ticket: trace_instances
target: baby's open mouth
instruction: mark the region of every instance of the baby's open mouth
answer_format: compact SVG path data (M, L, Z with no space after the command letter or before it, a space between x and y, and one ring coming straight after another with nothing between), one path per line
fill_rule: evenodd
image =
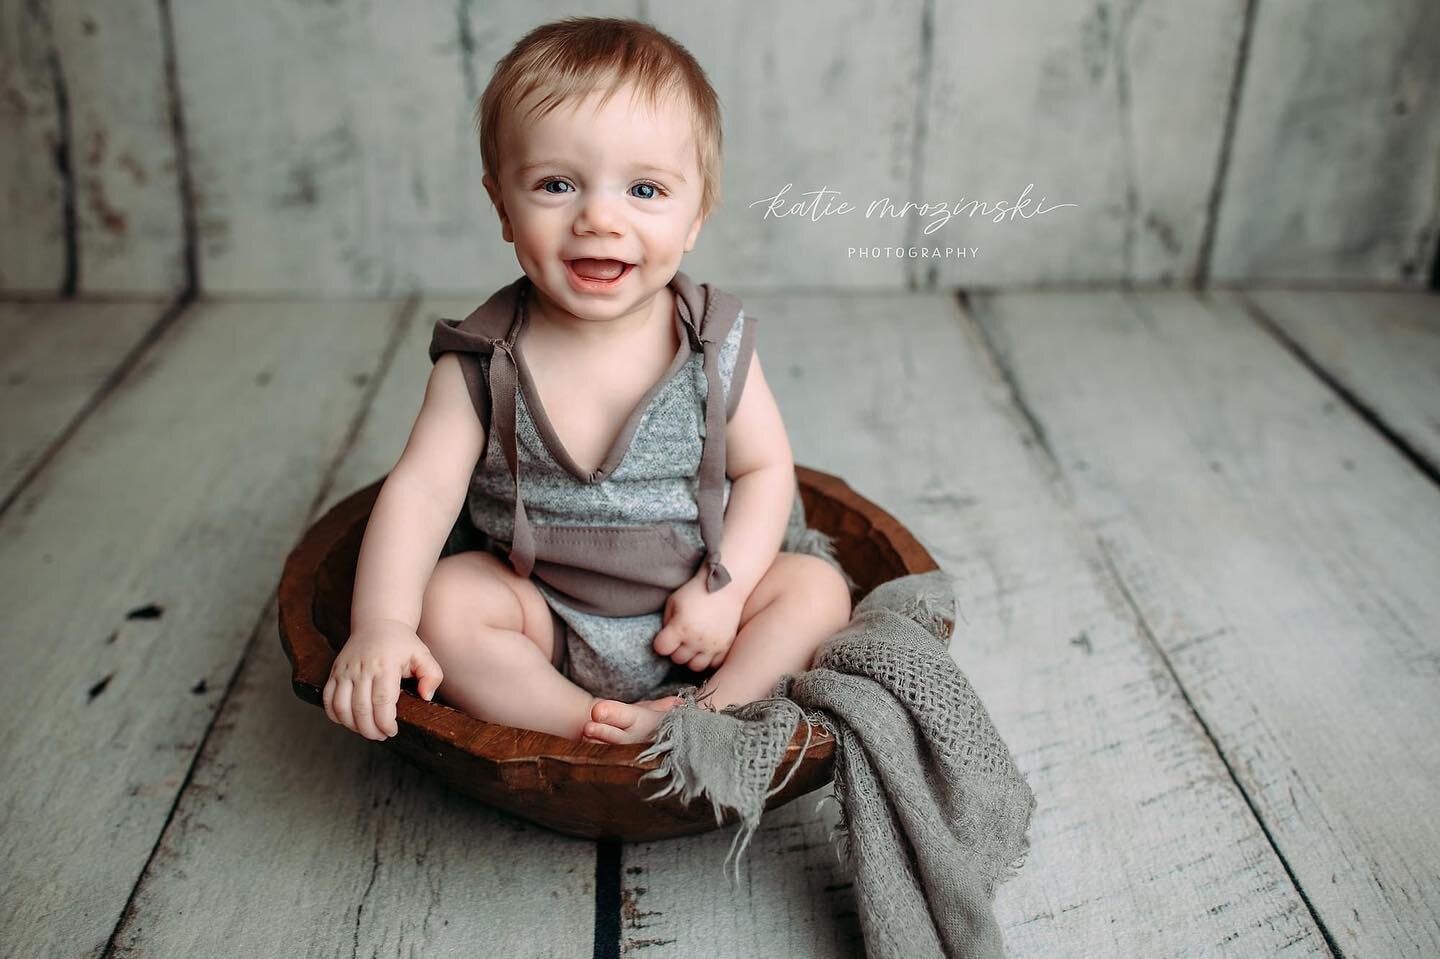
M616 281L632 268L632 264L615 259L580 258L566 261L568 267L579 277L590 281L603 282Z

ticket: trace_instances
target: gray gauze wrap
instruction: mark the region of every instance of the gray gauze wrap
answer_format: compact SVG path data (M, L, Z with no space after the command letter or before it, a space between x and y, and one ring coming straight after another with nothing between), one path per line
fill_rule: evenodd
M665 713L654 743L637 758L662 757L660 766L641 777L671 780L650 799L677 791L686 804L702 793L712 802L719 825L726 809L739 812L740 854L760 821L770 790L775 771L801 719L823 726L835 737L834 794L841 816L829 836L853 886L868 955L882 959L1003 956L1003 940L992 907L995 886L1018 872L1028 850L1027 831L1036 800L977 695L948 652L946 619L954 622L958 609L952 577L940 569L883 582L856 605L850 623L823 643L808 671L782 676L768 698L714 712L696 700L694 684L678 688L683 702Z

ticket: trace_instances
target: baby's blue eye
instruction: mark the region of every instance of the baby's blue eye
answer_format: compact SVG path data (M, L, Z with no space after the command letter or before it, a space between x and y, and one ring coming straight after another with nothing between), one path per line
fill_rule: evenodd
M650 194L641 195L640 198L649 199L653 198L656 194L656 188L654 184L646 183L639 183L632 189L646 189L650 191Z
M541 184L541 188L547 192L557 195L561 195L569 190L559 192L550 190L549 187L559 184L568 187L569 185L566 181L558 179L551 179L553 180L548 180Z

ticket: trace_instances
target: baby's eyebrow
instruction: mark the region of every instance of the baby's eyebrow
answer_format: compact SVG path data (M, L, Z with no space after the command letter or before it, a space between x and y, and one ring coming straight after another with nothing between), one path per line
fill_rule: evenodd
M543 167L555 165L563 165L563 161L547 159L528 163L519 167L516 171L518 175L524 175L533 170Z
M682 174L671 169L650 164L636 164L630 169L642 172L657 172L672 177L682 183L686 182Z

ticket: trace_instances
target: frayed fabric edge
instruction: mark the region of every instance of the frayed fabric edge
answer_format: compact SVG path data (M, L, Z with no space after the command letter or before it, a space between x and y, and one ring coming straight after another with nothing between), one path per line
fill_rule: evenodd
M726 804L676 760L675 744L682 724L688 718L682 715L667 716L658 729L654 742L636 757L637 761L659 760L659 767L638 777L642 781L650 779L668 780L660 790L645 798L651 800L678 793L679 800L688 807L695 798L702 796L710 801L716 820L717 828L723 826L725 811L735 811L741 816L738 827L722 865L722 874L726 874L733 857L735 867L731 878L732 888L740 882L739 867L745 851L763 816L767 800L782 791L790 782L812 744L815 724L806 717L803 708L788 698L777 696L744 704L753 707L769 703L794 710L798 714L797 721L805 721L806 737L796 758L779 784L763 793L750 809ZM702 708L697 705L706 697L695 698L694 688L680 692L682 702L668 712Z
M963 616L958 599L957 583L954 575L940 567L924 573L913 574L879 584L856 604L855 614L874 608L882 608L909 618L943 641L948 639L950 631L946 625L947 619L952 624Z

